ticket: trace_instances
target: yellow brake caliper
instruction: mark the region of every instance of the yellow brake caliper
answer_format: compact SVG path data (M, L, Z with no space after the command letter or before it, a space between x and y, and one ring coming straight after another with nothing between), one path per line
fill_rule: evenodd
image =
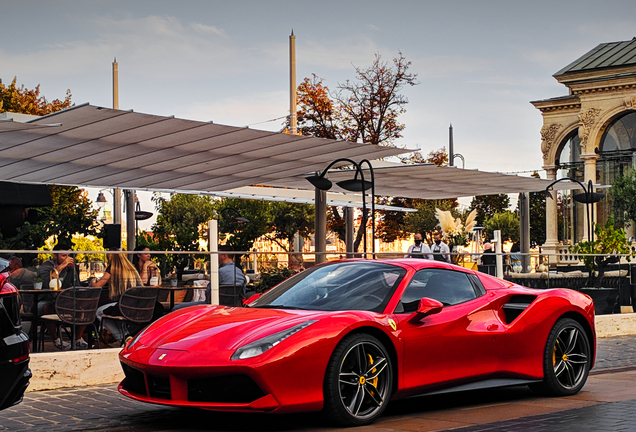
M376 389L379 378L377 377L370 381L370 382ZM368 355L369 359L369 365L373 365L374 362L372 357L369 353ZM376 372L378 370L375 368L374 367L371 371L372 374Z
M554 347L553 352L553 366L556 366L556 354L557 346L559 342L557 341Z

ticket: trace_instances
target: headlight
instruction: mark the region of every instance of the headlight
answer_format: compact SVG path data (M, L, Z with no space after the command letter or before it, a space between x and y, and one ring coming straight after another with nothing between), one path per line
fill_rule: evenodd
M281 342L296 333L318 321L316 320L309 320L288 329L276 333L260 339L256 341L243 346L237 349L234 353L231 358L233 360L245 359L257 356L263 353Z

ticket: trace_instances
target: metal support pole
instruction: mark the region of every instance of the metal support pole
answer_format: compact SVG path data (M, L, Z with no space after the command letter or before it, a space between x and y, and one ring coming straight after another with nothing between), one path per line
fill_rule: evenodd
M210 304L215 305L219 305L219 281L218 242L218 221L214 219L208 220L208 249L210 253L210 285L211 289L210 294Z
M315 188L315 253L316 251L315 260L316 264L321 263L326 261L326 191Z
M345 232L346 246L347 258L353 258L353 254L354 252L353 248L354 242L354 228L353 224L354 216L354 209L351 207L344 207L345 225Z
M530 265L530 256L528 255L530 251L530 216L529 197L528 193L519 193L520 223L520 246L522 269L523 272L527 272Z
M132 251L136 248L135 229L135 194L134 190L125 190L126 202L126 221L127 243L127 251Z

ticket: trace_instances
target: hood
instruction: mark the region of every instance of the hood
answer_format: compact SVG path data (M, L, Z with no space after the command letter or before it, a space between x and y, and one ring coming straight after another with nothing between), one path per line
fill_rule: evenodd
M156 349L186 351L233 350L243 345L311 319L318 319L333 312L313 311L297 311L270 309L235 308L220 306L200 306L185 309L181 311L171 313L150 326L139 339L139 345Z

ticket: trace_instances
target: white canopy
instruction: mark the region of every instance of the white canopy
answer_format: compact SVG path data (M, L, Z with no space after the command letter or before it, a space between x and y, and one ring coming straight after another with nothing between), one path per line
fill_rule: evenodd
M273 181L323 169L336 158L375 159L404 153L410 150L255 130L104 108L86 104L68 109L25 123L0 120L0 180L19 182L156 190L173 192L196 193L225 190L237 187L256 184L269 184Z

